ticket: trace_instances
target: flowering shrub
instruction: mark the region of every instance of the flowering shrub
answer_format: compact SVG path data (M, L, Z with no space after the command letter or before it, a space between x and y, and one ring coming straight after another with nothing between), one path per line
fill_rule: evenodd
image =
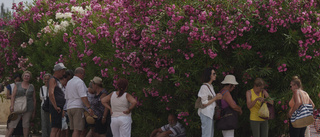
M11 18L0 19L0 27L4 29L0 34L1 47L0 52L0 75L2 79L18 71L29 69L39 77L45 72L51 72L54 63L62 62L69 68L73 69L79 66L86 68L86 83L96 75L103 77L105 89L114 90L116 78L125 77L131 82L128 90L138 101L138 105L133 114L133 136L148 136L154 128L158 128L167 122L167 115L172 112L176 113L187 128L188 136L198 137L201 133L200 120L194 105L201 84L199 80L201 73L205 67L214 67L218 75L217 81L213 84L217 93L221 87L219 83L226 74L234 74L240 83L232 94L235 99L244 111L239 120L241 125L240 129L236 130L236 136L246 136L250 133L249 124L249 111L246 106L245 99L245 91L253 87L253 80L257 77L262 77L268 84L268 91L272 97L276 97L277 102L275 106L277 114L275 120L270 120L270 136L280 136L288 133L287 112L287 103L290 99L291 93L288 88L292 75L299 75L304 83L304 88L314 100L315 104L319 103L316 95L319 88L319 66L320 35L319 31L320 21L319 7L315 1L302 0L298 1L280 0L243 0L215 1L211 0L199 1L175 1L161 0L153 1L137 0L133 1L127 0L104 0L78 1L72 0L68 3L62 0L36 0L25 9L22 3L13 5L14 12ZM41 82L34 81L39 87Z

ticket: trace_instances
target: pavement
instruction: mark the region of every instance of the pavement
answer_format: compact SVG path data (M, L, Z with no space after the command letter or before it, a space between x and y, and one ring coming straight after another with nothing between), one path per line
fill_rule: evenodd
M317 128L319 128L319 132L316 131L315 126L314 124L313 124L309 126L310 128L309 127L310 137L320 137L320 126ZM6 125L2 124L0 124L0 137L5 137L6 129ZM32 135L32 137L41 137L38 135Z
M320 132L317 132L315 128L315 125L313 124L309 126L310 128L309 132L310 130L310 137L320 137ZM320 129L320 127L318 127L319 129ZM320 131L320 130L319 130L319 131Z
M5 137L6 131L7 130L6 127L8 125L1 123L0 124L0 137ZM40 137L42 136L36 135L30 135L30 137Z

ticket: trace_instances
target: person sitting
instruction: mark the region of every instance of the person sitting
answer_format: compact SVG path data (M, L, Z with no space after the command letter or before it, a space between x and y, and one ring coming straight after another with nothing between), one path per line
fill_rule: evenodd
M181 137L186 137L186 131L182 124L181 124L177 121L177 117L173 114L169 114L168 119L168 124L163 126L160 128L156 129L151 133L150 137Z

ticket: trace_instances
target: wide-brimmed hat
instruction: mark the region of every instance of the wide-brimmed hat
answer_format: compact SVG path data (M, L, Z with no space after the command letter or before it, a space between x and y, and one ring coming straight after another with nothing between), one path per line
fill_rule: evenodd
M18 114L14 113L11 113L8 117L8 121L13 121L17 119L18 118Z
M92 82L95 84L98 84L102 85L102 79L99 77L95 76L91 81Z
M63 63L57 63L59 64L54 65L54 67L53 71L58 71L59 70L66 69L66 68Z
M224 79L221 83L224 84L229 84L238 85L238 81L237 83L236 79L234 75L226 75Z

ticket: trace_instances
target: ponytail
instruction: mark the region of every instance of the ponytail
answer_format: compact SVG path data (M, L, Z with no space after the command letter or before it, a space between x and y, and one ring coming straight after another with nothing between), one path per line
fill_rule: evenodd
M127 89L128 85L128 80L123 78L120 78L117 82L117 88L119 91L119 93L118 97L120 97L124 94Z

